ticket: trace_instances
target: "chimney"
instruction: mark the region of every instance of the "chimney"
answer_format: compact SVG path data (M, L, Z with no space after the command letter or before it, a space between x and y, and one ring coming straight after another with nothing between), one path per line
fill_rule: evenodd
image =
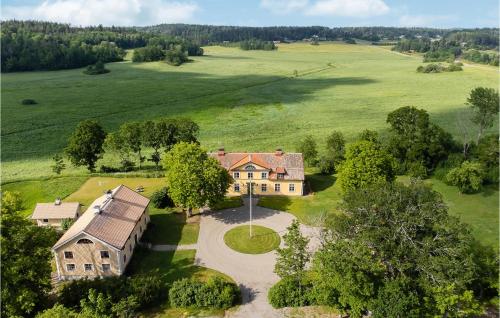
M95 205L93 208L94 215L95 214L99 214L101 213L101 209L100 205Z
M279 149L276 149L275 154L275 156L282 156L284 152L283 152L281 148L277 148Z
M61 205L61 201L62 202L60 198L56 198L55 203L53 203L57 206Z
M113 197L112 191L110 190L108 190L104 193L106 194L106 198L108 199L112 199Z
M225 154L225 149L223 148L219 148L217 153L219 157L220 156L224 156Z

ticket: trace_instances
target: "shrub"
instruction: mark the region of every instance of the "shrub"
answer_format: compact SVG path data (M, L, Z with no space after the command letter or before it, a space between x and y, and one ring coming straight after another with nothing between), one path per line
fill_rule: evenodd
M61 221L61 229L64 231L68 230L74 222L74 219L68 218L66 218Z
M212 277L205 283L190 279L184 279L176 281L173 283L169 291L169 299L171 307L177 307L214 308L225 309L230 307L235 304L238 297L239 290L235 284L227 282L218 277Z
M151 203L152 201L154 207L157 208L162 209L168 207L174 207L174 204L168 193L168 187L164 187L154 192L151 197Z
M158 304L164 300L167 295L167 285L158 272L154 273L148 273L148 275L143 275L132 277L129 282L130 287L129 290L132 295L135 296L140 308L144 308L151 307Z
M208 307L213 308L226 309L232 306L235 302L238 291L236 285L231 283L225 282L222 278L218 277L211 277L198 291L200 292L195 295L197 306L202 307Z
M171 307L196 307L196 295L199 294L199 290L201 290L203 283L197 281L184 278L173 283L169 291L169 299Z
M121 170L117 168L104 165L101 165L100 170L100 172L105 173L113 173L118 172Z
M319 169L321 174L326 175L330 175L334 173L335 171L335 159L328 156L321 156L319 160L318 161L317 165Z
M92 280L86 279L72 281L65 284L60 288L58 296L58 302L68 308L80 308L80 302L83 297L84 299L91 289L97 290L95 291L110 296L113 301L117 301L129 294L126 278L122 277L108 277L106 278L97 278Z
M299 284L299 281L290 277L286 277L271 287L268 294L268 298L269 302L274 308L293 307L306 306L311 304L310 297L306 296L311 293L311 285L307 284L303 285Z
M82 73L89 75L96 75L108 73L110 72L110 70L105 68L104 63L103 63L100 61L99 60L96 64L87 66L86 70Z
M188 61L188 59L186 53L180 47L176 47L167 51L165 57L165 61L169 64L174 66L178 66Z
M418 161L420 162L415 162L409 163L407 167L407 171L408 175L415 178L419 178L424 179L428 176L428 172L427 169L423 163L424 162Z
M135 164L133 161L126 159L125 159L120 162L120 165L121 163L120 170L123 172L128 172L134 170Z
M34 105L38 103L33 99L23 99L21 102L22 105Z
M461 193L472 193L477 191L480 189L483 182L484 174L483 168L481 164L476 162L464 161L459 168L457 167L450 170L446 177L449 183L458 187Z
M444 71L451 72L457 71L461 71L463 70L461 66L456 63L452 63L454 64L450 64L448 67L444 68Z

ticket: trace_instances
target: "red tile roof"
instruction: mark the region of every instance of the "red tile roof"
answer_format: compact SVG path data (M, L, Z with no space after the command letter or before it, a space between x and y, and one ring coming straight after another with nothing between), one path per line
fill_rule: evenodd
M270 179L276 173L284 173L284 180L304 180L304 173L303 158L301 153L283 153L279 155L275 153L224 153L223 155L218 153L209 153L209 155L219 161L220 164L229 171L233 170L249 163L253 163L270 171Z

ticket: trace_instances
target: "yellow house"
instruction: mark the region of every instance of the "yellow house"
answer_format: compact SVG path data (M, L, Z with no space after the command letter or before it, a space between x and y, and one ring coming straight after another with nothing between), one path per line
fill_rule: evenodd
M222 147L215 153L209 153L210 156L218 160L221 165L227 170L235 181L228 191L228 195L248 194L251 183L252 185L252 193L259 195L280 195L299 196L304 194L304 171L303 158L301 153L286 153L279 149L272 153L226 153Z
M149 199L123 185L120 185L94 201L87 210L65 233L52 248L57 268L58 278L62 280L111 276L123 274L132 257L135 247L139 242L150 221L148 213Z

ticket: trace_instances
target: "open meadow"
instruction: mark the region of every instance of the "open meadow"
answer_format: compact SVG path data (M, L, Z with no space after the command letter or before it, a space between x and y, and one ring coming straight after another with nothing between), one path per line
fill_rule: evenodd
M82 69L2 74L2 182L51 176L51 157L63 150L68 137L79 121L89 118L97 118L107 131L112 131L125 121L152 119L162 116L184 116L194 119L201 126L200 141L210 151L222 145L229 151L270 151L282 146L286 152L294 150L297 140L308 134L315 136L322 147L325 136L333 130L340 130L350 140L361 130L367 128L378 130L383 134L387 127L385 121L387 113L401 106L411 105L428 110L433 120L456 135L455 116L464 106L470 89L479 86L498 87L498 68L486 66L466 66L463 72L432 74L421 74L414 71L421 63L421 56L405 56L377 46L322 43L318 46L302 43L280 45L278 51L243 51L238 48L205 47L205 56L193 57L194 61L175 68L163 62L135 63L128 61L108 64L111 73L98 76L89 76L82 73ZM69 167L63 174L78 175L85 173L85 169ZM21 100L27 98L36 99L37 105L21 105ZM114 160L113 156L106 154L97 166Z
M135 63L128 61L108 64L111 73L94 77L83 74L81 69L57 71L2 74L2 181L4 190L20 191L26 203L25 215L29 215L36 202L53 200L56 195L88 204L104 190L124 181L132 187L143 184L149 191L163 186L161 179L116 179L88 178L85 168L68 167L62 174L67 178L40 179L53 176L50 166L52 155L62 152L68 137L79 121L89 118L97 118L107 131L112 131L125 121L153 119L163 116L182 116L191 118L201 126L199 140L208 151L223 145L227 151L272 151L278 147L294 152L298 140L307 134L314 135L322 152L325 137L333 130L341 131L350 142L363 129L375 129L383 135L387 132L386 116L391 111L402 106L411 105L428 110L432 120L457 136L456 115L466 107L465 102L471 89L479 86L498 87L498 68L482 65L466 65L463 72L423 74L414 71L422 62L421 56L400 54L383 47L337 43L322 43L318 46L302 43L280 45L277 51L243 51L237 48L219 47L205 47L205 56L194 57L192 62L174 67L163 62ZM432 179L433 187L442 193L452 213L471 225L475 235L485 243L498 247L498 188L488 187L485 193L473 195L460 195L456 189ZM310 173L308 179L315 194L302 198L275 197L262 199L262 205L291 212L305 223L314 223L324 212L335 213L341 195L333 177L326 177ZM197 224L186 224L182 216L153 210L152 214L161 229L163 224L178 224L175 233L166 238L153 232L150 238L154 243L191 243L197 239ZM96 165L117 163L114 155L106 154ZM21 100L27 98L36 99L37 105L21 105ZM499 130L497 121L491 131Z

